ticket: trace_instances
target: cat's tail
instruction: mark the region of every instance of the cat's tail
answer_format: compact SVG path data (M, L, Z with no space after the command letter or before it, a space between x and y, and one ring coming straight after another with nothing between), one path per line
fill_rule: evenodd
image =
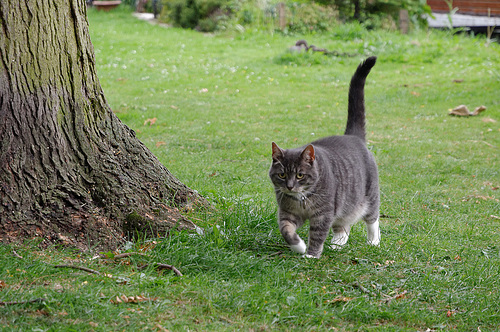
M364 89L366 78L370 72L371 68L375 65L377 57L373 56L368 58L359 65L351 80L350 84L348 100L348 116L345 135L353 135L365 140L365 112L364 93Z

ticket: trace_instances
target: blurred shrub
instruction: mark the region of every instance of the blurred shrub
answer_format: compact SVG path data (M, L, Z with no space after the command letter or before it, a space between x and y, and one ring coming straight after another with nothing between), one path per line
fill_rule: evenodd
M397 29L399 14L400 9L408 10L412 26L417 28L426 25L426 17L430 12L430 7L426 5L426 0L280 0L163 0L163 9L160 19L175 26L209 32L213 31L230 29L242 31L249 27L261 30L274 31L278 30L286 34L300 34L329 31L347 21L358 21L367 29L378 29L393 30ZM283 28L279 26L279 15L278 6L281 1L285 4L286 24Z
M287 8L290 14L289 15L287 27L288 31L284 32L298 33L305 34L303 33L322 32L330 30L330 28L338 24L338 11L331 6L322 6L314 2L308 3L302 3L292 2L288 4Z
M164 3L160 20L173 24L174 26L191 29L195 29L206 32L216 31L219 21L224 19L232 13L229 6L228 7L229 0L167 0L162 3Z

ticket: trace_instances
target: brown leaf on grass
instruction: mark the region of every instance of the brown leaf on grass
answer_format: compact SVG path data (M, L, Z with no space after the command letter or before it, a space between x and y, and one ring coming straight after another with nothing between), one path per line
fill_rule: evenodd
M382 300L384 302L388 304L392 302L394 300L398 300L408 297L406 296L407 292L406 290L393 296L383 295L387 297L386 298Z
M119 296L116 296L115 300L114 298L109 301L114 304L127 303L137 303L141 302L154 301L158 300L158 297L152 298L148 298L143 295L134 296L130 296L123 295Z
M2 289L8 286L7 285L3 280L2 280L0 280L0 289Z
M344 297L340 296L331 300L326 300L325 303L333 303L344 302L348 302L354 299L355 298L348 297Z
M470 114L473 116L475 116L486 110L486 107L483 105L476 107L472 113Z
M154 144L156 145L154 146L159 147L163 145L166 145L166 142L162 141L159 141Z
M464 105L460 105L456 107L449 112L449 115L460 116L470 116L471 113L467 107L467 106Z
M486 110L486 108L484 105L476 107L473 112L470 112L466 105L460 105L452 109L449 113L449 115L458 116L476 116L480 114L482 112Z
M155 326L159 331L168 332L170 331L159 324L157 324L159 323L155 324Z
M157 243L156 241L150 241L152 242L147 242L139 246L139 251L144 252L150 251L156 247Z
M155 124L155 123L157 120L156 116L155 118L149 118L145 120L144 125L144 126L148 124L148 122L150 126L154 124Z
M482 119L483 122L488 123L496 123L497 121L489 117L486 117Z

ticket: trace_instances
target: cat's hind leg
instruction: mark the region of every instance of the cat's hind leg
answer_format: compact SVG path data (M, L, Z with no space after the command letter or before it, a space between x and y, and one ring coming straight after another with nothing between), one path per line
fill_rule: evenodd
M333 236L330 247L334 250L340 250L347 242L349 238L350 229L350 225L348 226L333 226L332 228L333 232Z
M373 222L366 222L367 230L367 243L371 245L378 246L379 246L381 238L380 233L379 220L378 218Z

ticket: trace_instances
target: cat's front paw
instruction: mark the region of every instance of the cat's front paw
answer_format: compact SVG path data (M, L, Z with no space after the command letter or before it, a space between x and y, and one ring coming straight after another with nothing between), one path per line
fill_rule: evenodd
M294 245L290 245L291 250L295 252L300 254L304 254L306 251L306 245L305 243L301 238L299 243Z
M331 249L334 250L339 250L343 249L344 245L333 244L333 242L330 246Z
M308 258L313 258L317 259L318 257L308 254L305 254L301 257Z

